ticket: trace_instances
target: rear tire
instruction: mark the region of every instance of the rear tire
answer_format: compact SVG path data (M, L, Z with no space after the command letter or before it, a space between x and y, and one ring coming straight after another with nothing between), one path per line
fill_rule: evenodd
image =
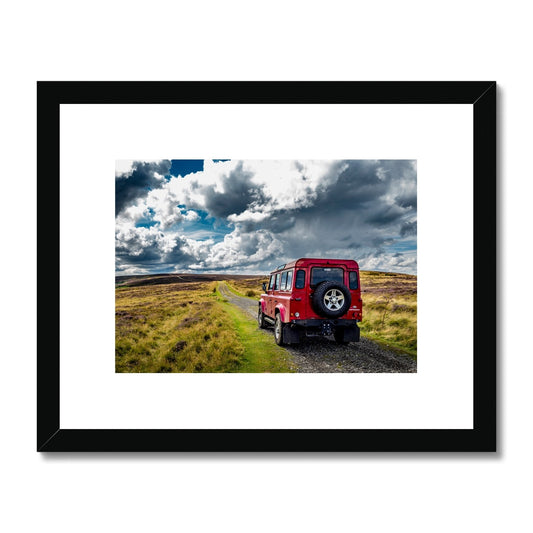
M267 327L266 323L264 319L264 314L262 313L261 306L259 306L258 311L258 315L257 319L259 328L264 329Z
M282 323L280 314L278 313L276 316L274 328L274 335L275 341L277 345L281 346L285 343L283 343L283 338L284 324Z

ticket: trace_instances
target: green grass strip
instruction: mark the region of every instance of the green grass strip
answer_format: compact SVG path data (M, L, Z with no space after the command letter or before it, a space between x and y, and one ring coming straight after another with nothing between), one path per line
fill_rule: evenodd
M252 319L242 311L226 301L217 288L220 303L228 314L232 319L234 323L238 338L244 347L244 354L242 357L238 372L241 373L282 373L295 372L296 368L294 364L291 360L290 355L286 350L276 345L274 339L269 335L259 329L256 321Z

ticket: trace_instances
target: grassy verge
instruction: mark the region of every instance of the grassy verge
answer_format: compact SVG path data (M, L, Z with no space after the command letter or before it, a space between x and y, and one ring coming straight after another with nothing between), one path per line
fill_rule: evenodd
M241 366L239 372L253 373L260 372L294 372L296 367L292 364L286 351L275 344L272 340L267 338L265 333L258 329L257 322L249 317L243 312L226 301L219 292L218 295L226 313L231 317L238 337L244 348L244 353L241 359Z

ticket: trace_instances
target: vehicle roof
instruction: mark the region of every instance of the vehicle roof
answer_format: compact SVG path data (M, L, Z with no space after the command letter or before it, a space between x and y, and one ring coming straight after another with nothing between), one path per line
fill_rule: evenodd
M345 259L317 258L301 258L279 266L270 273L272 273L295 267L305 267L311 265L339 265L344 266L348 268L355 269L359 269L358 264L355 260Z

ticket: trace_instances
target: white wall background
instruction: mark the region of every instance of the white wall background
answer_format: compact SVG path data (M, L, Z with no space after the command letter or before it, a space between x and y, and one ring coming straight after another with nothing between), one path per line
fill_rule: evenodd
M79 532L136 531L375 531L442 532L525 530L530 521L531 438L531 349L526 334L530 329L532 290L527 276L532 184L529 160L532 112L530 54L530 20L522 2L448 2L444 5L425 2L272 2L259 4L247 2L113 2L97 0L87 4L54 1L14 3L3 10L0 117L2 156L2 290L0 399L2 427L0 481L1 499L0 528L5 531ZM36 80L142 80L196 80L497 80L499 84L499 258L499 380L500 452L495 455L399 454L276 454L46 455L35 453L35 248Z

